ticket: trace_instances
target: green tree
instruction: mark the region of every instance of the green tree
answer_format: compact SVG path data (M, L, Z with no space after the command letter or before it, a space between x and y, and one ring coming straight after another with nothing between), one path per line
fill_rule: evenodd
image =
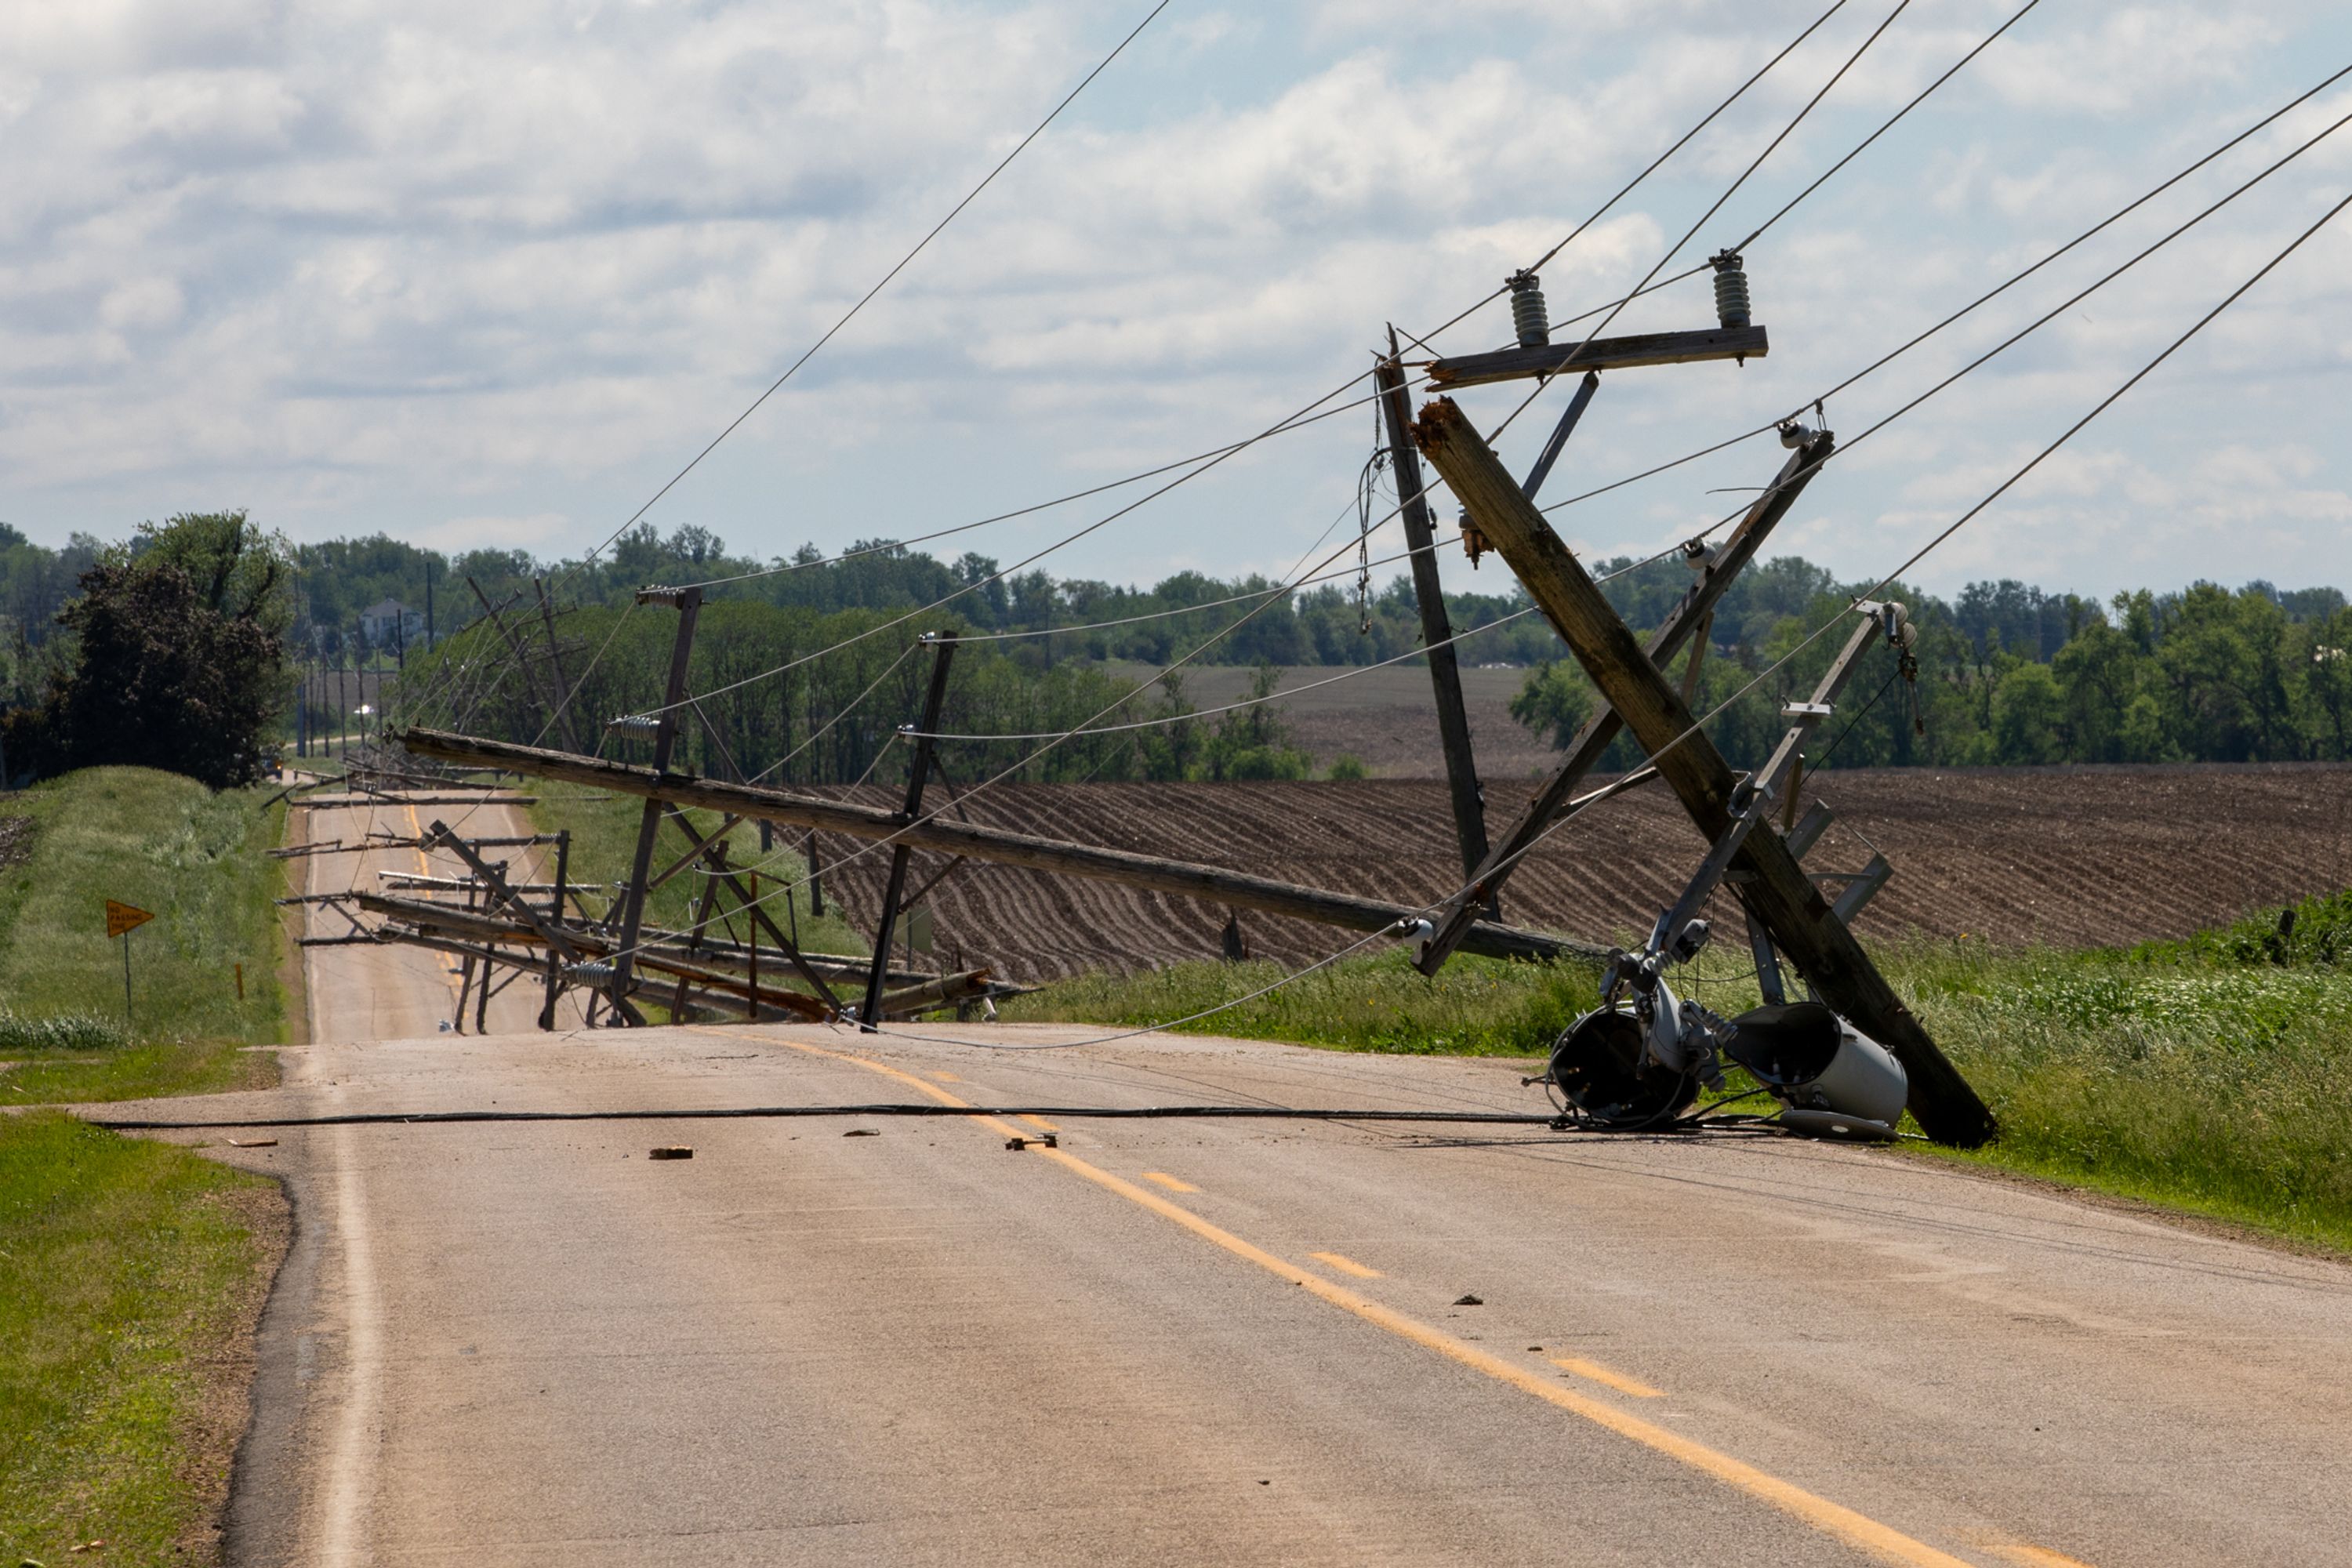
M2054 763L2064 759L2066 703L2063 689L2048 666L2020 659L2000 678L1994 691L1992 704L1997 756L2001 763L2032 764Z
M189 515L142 528L131 542L110 551L80 578L81 594L56 617L71 637L71 651L53 667L41 702L8 716L6 736L12 766L47 774L96 764L141 764L184 773L217 789L249 783L261 775L268 728L288 695L282 632L290 620L288 555L283 542L253 527L241 512Z

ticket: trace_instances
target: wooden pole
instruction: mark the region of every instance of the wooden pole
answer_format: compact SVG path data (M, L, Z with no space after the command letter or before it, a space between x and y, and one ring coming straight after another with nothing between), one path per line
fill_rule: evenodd
M623 906L619 944L611 987L614 1007L633 1023L642 1023L642 1018L626 1001L637 933L641 927L653 852L663 812L662 803L649 797L641 816L640 831ZM703 595L698 586L677 591L674 601L679 621L654 743L653 771L659 774L667 769L679 726L678 710L684 701L694 635ZM646 594L639 595L639 603L649 602Z
M1732 826L1733 772L1696 724L1688 706L1452 399L1441 397L1425 405L1413 428L1417 444L1512 567L1711 843ZM1975 1147L1999 1131L1989 1110L1888 985L1850 931L1837 920L1775 830L1760 823L1742 841L1733 864L1748 875L1737 890L1780 948L1808 977L1822 1000L1901 1058L1910 1079L1909 1110L1930 1137L1944 1142Z
M415 756L517 772L553 781L811 827L865 841L897 841L986 861L1117 883L1361 931L1388 931L1420 911L1393 904L1211 866L1048 838L933 816L908 826L892 811L756 786L656 773L642 767L440 731L413 728L403 733L402 743ZM1463 951L1487 956L1540 961L1605 958L1606 947L1479 921L1460 944Z
M550 924L561 927L564 922L564 907L568 872L569 828L564 828L558 833L552 895L550 909ZM545 994L539 1026L544 1031L553 1031L558 1000L562 987L562 959L551 946L545 978Z
M550 641L550 664L556 688L558 717L568 714L572 691L561 660L560 642L550 600L545 589L543 579L534 579L541 616Z
M934 665L916 739L906 798L898 818L909 826L920 820L922 802L931 767L934 743L930 736L937 731L957 639L950 634L933 634ZM861 1031L874 1032L881 1020L881 1005L894 925L913 847L902 838L894 847L874 941L874 957L859 1021Z
M1435 932L1416 963L1422 973L1433 975L1460 946L1480 903L1516 871L1528 852L1559 815L1621 730L1623 723L1603 692L1603 703L1571 741L1561 762L1507 829L1487 858L1472 874L1469 888L1433 918ZM1830 433L1797 432L1806 437L1787 458L1771 486L1754 502L1684 600L1652 636L1645 653L1653 664L1663 668L1687 642L1705 636L1715 608L1735 577L1751 560L1834 448Z
M1446 765L1450 799L1465 874L1472 873L1489 853L1481 791L1476 774L1454 644L1435 553L1433 533L1420 462L1410 435L1412 410L1392 327L1390 356L1375 368L1391 448L1392 471L1402 503L1401 521L1411 552L1412 573L1437 712L1440 741ZM1489 900L1488 919L1497 912Z
M469 574L466 582L482 606L486 616L505 641L534 700L547 700L555 716L568 749L578 751L580 747L569 707L561 701L562 692L558 691L554 699L542 698L534 674L519 636L505 623L497 607L491 605L475 579Z

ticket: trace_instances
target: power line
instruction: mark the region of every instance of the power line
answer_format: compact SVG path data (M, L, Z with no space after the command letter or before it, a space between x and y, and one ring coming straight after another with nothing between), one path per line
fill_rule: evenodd
M1090 85L1171 2L1161 0L1022 140L831 327L689 461L589 555L592 559L630 528L782 387L908 265Z
M1787 417L1793 417L1815 403L1836 395L1928 340L2067 254L2271 125L2351 72L2347 65L2277 110L2251 125L2070 240L1814 398L1799 405ZM1616 481L1549 505L1542 510L1557 511L1713 454L1777 428L1777 420ZM2339 121L2231 193L2230 200L2311 148L2343 123Z

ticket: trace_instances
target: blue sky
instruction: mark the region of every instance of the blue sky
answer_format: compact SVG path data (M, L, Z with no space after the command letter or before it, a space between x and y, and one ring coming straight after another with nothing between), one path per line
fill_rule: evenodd
M299 540L381 530L446 549L493 542L573 554L606 537L916 240L1142 13L1142 5L219 3L16 0L0 16L0 518L47 542L184 510L240 504ZM1221 7L1181 0L853 325L649 514L761 554L927 532L1233 441L1360 374L1387 321L1425 331L1546 249L1828 4L1677 0ZM1769 359L1612 374L1546 491L1569 496L1783 414L2352 59L2352 16L2320 3L2043 4L1756 247L1748 262ZM1913 574L1936 590L1997 574L2091 593L2209 579L2352 584L2352 463L2341 434L2352 351L2351 215ZM2198 231L1836 463L1784 526L1780 543L1856 577L1890 568L2080 415L2352 186L2352 126ZM1178 569L1282 572L1348 507L1373 429L1362 408L1270 442L1041 562L1059 574L1149 581ZM1894 5L1853 0L1746 100L1545 270L1555 318L1638 279ZM1914 0L1822 107L1692 243L1686 260L1738 239L2021 3ZM1855 432L2352 108L2340 86L1955 331L1832 402L1831 425ZM1654 549L1714 520L1778 466L1778 447L1755 442L1554 515L1573 544L1602 554ZM959 540L1007 563L1052 544L1117 504L1097 500ZM1632 306L1622 331L1710 325L1701 279ZM1504 437L1523 465L1568 391L1558 387ZM1499 303L1447 334L1453 351L1508 341ZM1518 398L1504 386L1463 395L1489 426ZM1450 581L1499 587L1497 563L1474 574L1452 556Z

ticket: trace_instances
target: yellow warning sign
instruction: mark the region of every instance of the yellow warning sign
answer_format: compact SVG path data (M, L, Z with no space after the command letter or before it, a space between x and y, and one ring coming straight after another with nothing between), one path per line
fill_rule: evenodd
M154 919L152 912L110 900L105 901L107 922L107 933L110 938L121 935Z

